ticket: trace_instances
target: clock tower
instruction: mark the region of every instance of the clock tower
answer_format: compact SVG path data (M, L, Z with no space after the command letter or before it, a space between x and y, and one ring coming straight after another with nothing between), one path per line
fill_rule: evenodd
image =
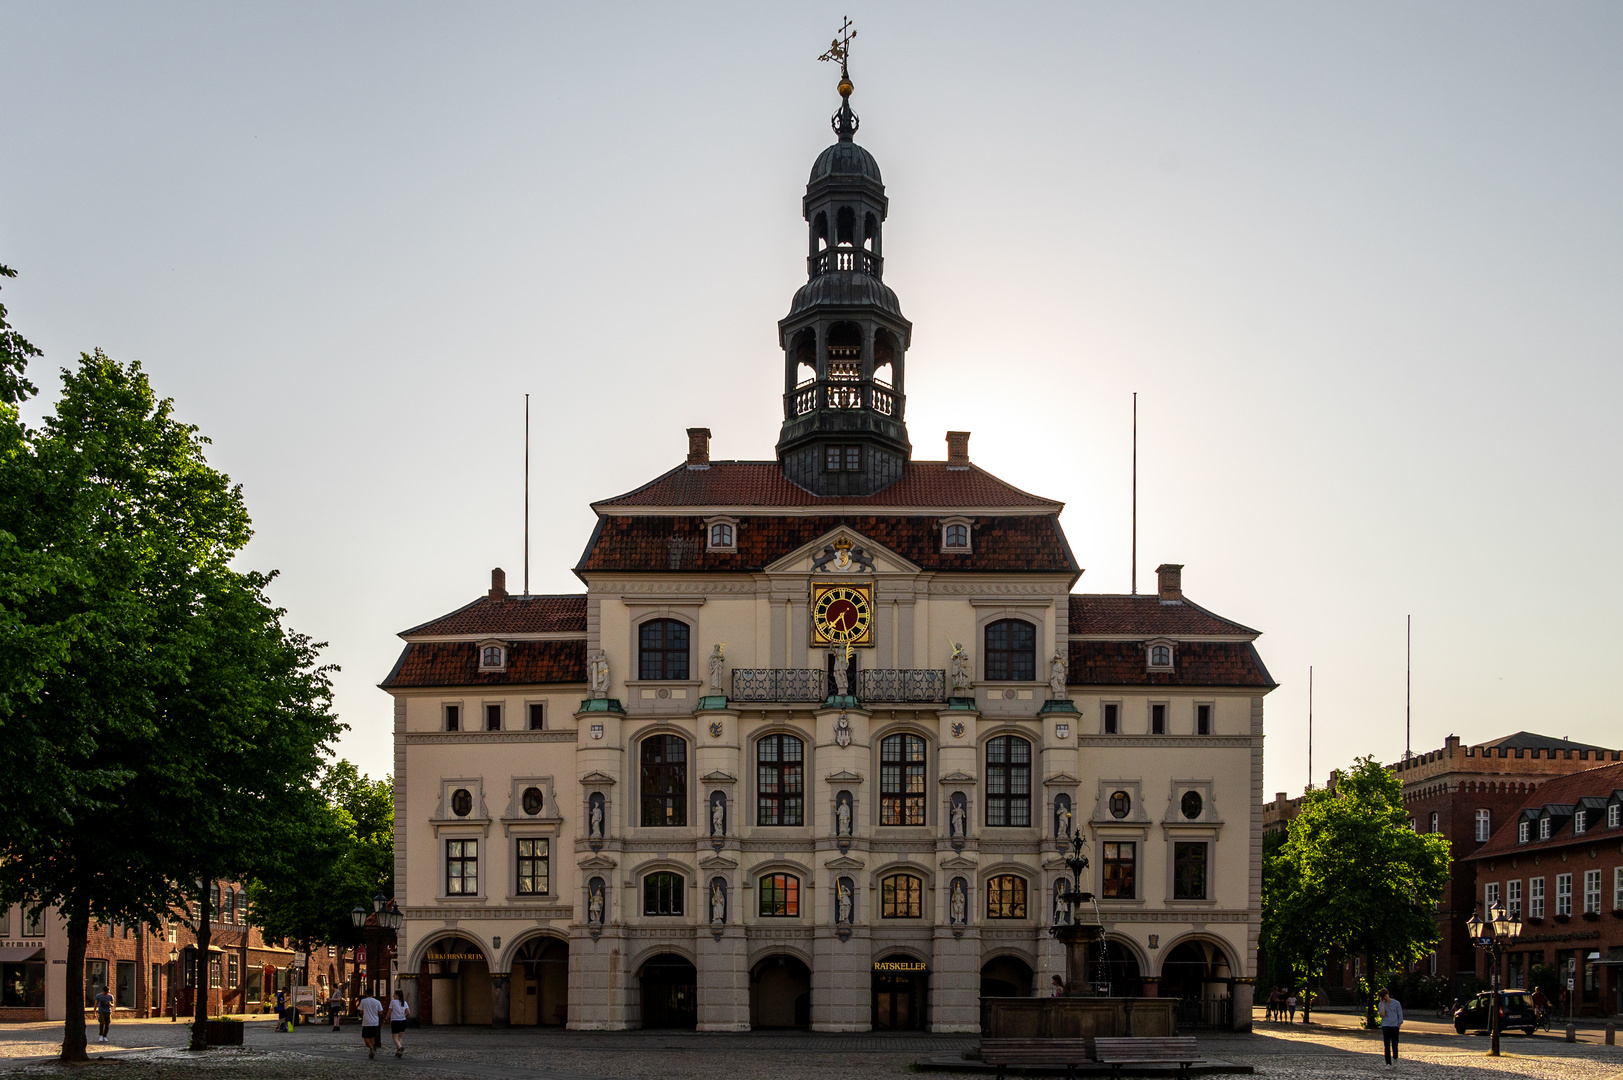
M807 283L796 292L789 313L778 325L785 356L784 418L776 450L787 480L813 493L828 496L873 494L900 479L912 454L905 422L905 354L910 344L911 324L902 314L896 295L883 281L883 228L889 206L876 159L853 140L860 121L849 105L853 87L841 51L840 106L831 119L838 140L815 160L803 201L803 214L808 226Z

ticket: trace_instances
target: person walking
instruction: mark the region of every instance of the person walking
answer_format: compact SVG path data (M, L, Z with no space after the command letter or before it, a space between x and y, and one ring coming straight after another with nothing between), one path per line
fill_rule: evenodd
M1057 974L1052 976L1052 983L1051 996L1057 998L1063 996L1064 990L1064 983L1061 977Z
M1288 1022L1294 1023L1298 1001L1296 991L1290 990L1285 1002L1288 1014Z
M380 1015L385 1007L369 990L359 1003L361 1015L361 1035L368 1049L368 1058L375 1058L375 1051L380 1040Z
M1392 1068L1398 1058L1399 1030L1403 1021L1403 1010L1400 1002L1392 997L1388 989L1381 989L1377 1010L1383 1038L1383 1051L1387 1068Z
M395 1048L395 1054L397 1058L403 1057L403 1035L409 1014L409 1007L404 1000L403 991L397 989L389 1003L388 1010L392 1038Z
M331 1031L337 1033L340 1029L340 1019L342 1011L342 995L335 990L327 1000L326 1006L331 1024Z
M104 986L101 991L94 996L94 1003L97 1013L99 1031L98 1042L107 1044L111 1018L111 1011L114 1000Z
M1271 1022L1277 1021L1282 997L1280 988L1276 986L1270 991L1266 1003L1266 1019Z

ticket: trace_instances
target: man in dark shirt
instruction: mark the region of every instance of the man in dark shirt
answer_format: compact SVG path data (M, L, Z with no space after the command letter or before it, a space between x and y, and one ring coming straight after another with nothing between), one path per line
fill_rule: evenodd
M99 1029L98 1042L107 1044L111 1018L111 1011L114 1000L104 987L95 997L94 1001L97 1012Z

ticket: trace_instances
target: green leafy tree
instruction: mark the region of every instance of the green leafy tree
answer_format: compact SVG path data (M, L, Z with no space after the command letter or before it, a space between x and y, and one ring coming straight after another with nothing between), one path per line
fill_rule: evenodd
M1425 956L1438 941L1435 909L1448 882L1450 857L1447 843L1440 835L1416 834L1403 807L1399 779L1372 758L1359 758L1350 772L1339 776L1334 788L1308 792L1276 856L1264 867L1264 936L1267 949L1292 958L1293 967L1307 980L1318 979L1332 949L1364 956L1367 972L1385 971ZM1373 997L1366 995L1366 1023L1373 1024Z

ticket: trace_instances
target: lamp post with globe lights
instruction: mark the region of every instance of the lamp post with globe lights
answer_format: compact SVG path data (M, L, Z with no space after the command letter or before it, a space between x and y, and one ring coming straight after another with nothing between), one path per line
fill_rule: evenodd
M179 954L177 949L172 947L169 953L169 990L170 1006L169 1010L171 1023L176 1021L177 997L178 992L176 984L176 980L178 973L178 966Z
M1519 912L1512 913L1496 903L1486 913L1486 918L1473 914L1467 923L1468 932L1474 944L1489 953L1491 996L1489 1008L1490 1034L1490 1056L1500 1056L1500 1032L1503 1007L1500 976L1501 958L1506 944L1521 934L1522 922Z
M391 939L403 923L403 916L394 902L380 892L373 897L373 911L368 913L364 907L357 905L351 912L352 926L365 931L367 971L367 992L375 997L385 931Z

